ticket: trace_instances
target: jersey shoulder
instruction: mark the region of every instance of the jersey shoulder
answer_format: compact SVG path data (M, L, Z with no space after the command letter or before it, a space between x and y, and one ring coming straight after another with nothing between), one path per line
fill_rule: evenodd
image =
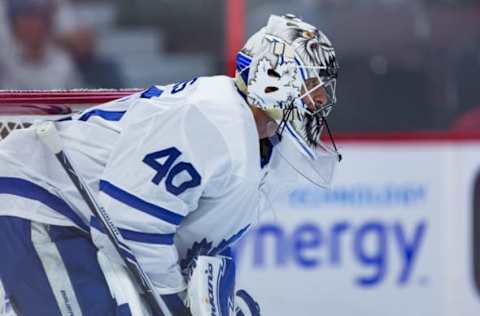
M158 131L179 143L189 142L190 151L196 156L192 159L199 159L203 161L219 160L215 156L228 157L234 174L247 178L257 177L259 173L259 150L258 135L253 115L246 102L237 90L232 78L224 76L213 76L211 77L200 77L165 86L154 86L142 93L140 100L130 107L124 121L126 125L145 130L149 126L155 126L155 130L150 130L145 133L158 133ZM145 122L155 120L154 124Z
M258 133L253 114L247 103L237 89L232 78L224 76L216 76L214 77L209 77L199 83L199 86L194 95L194 103L198 109L217 129L222 136L233 158L234 173L239 176L256 181L260 173L260 159Z
M125 170L132 170L131 179L141 173L148 177L152 177L150 173L154 171L150 166L155 165L161 169L171 164L173 168L176 163L181 161L183 168L193 168L202 180L202 190L207 189L213 191L219 190L229 178L231 174L232 158L224 139L217 127L201 113L195 105L188 103L188 98L184 99L186 103L178 104L173 104L159 100L150 102L140 101L130 108L124 119L124 127L121 134L117 154L111 156L120 162L116 165ZM131 167L140 163L139 169Z

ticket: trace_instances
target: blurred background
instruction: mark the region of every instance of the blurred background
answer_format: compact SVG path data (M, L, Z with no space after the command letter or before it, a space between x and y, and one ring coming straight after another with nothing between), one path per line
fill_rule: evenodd
M284 1L248 0L237 1L203 0L199 1L173 0L28 0L0 0L0 89L120 88L145 87L152 84L165 84L201 75L230 74L232 54L245 39L265 24L270 14L293 13L320 28L330 37L336 49L342 69L338 86L338 106L332 117L332 124L336 131L396 131L462 129L479 128L480 97L477 91L480 80L480 2L473 0L315 0Z
M236 248L240 286L249 289L260 303L265 315L376 315L381 316L480 315L480 132L480 0L197 0L0 0L0 89L8 90L92 88L145 88L153 84L165 84L207 75L233 74L235 54L249 36L265 25L270 14L292 13L323 30L334 44L341 67L337 88L338 103L329 124L339 135L339 145L344 157L330 192L306 184L300 186L273 203L272 211Z

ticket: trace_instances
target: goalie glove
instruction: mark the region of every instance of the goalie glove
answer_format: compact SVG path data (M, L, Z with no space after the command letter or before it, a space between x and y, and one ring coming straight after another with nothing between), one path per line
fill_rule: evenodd
M190 308L192 315L199 316L260 316L260 308L257 302L244 290L238 290L234 299L235 279L235 265L233 260L229 257L217 256L198 256L189 268L189 277L187 291L187 304Z
M192 264L190 268L190 275L187 290L188 304L192 315L199 316L232 316L234 309L235 267L233 260L227 257L214 256L198 256Z

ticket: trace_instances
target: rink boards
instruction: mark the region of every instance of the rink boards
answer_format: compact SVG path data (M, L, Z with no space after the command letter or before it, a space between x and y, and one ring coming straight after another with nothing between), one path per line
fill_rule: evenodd
M237 245L236 252L238 266L239 286L247 288L259 301L265 315L368 315L373 316L480 315L480 258L479 254L480 219L480 162L480 138L399 137L356 141L347 138L340 144L344 157L331 190L326 191L306 185L289 192L275 202L274 211L264 215L259 226Z

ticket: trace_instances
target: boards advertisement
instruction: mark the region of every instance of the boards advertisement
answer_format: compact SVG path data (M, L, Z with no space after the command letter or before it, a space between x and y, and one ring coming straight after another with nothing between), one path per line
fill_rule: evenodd
M371 142L347 142L342 145L343 160L340 165L332 188L327 191L307 184L289 191L273 202L272 210L264 213L259 225L235 246L239 286L248 289L258 301L265 315L377 315L381 316L430 315L480 315L480 196L480 142L375 141Z

